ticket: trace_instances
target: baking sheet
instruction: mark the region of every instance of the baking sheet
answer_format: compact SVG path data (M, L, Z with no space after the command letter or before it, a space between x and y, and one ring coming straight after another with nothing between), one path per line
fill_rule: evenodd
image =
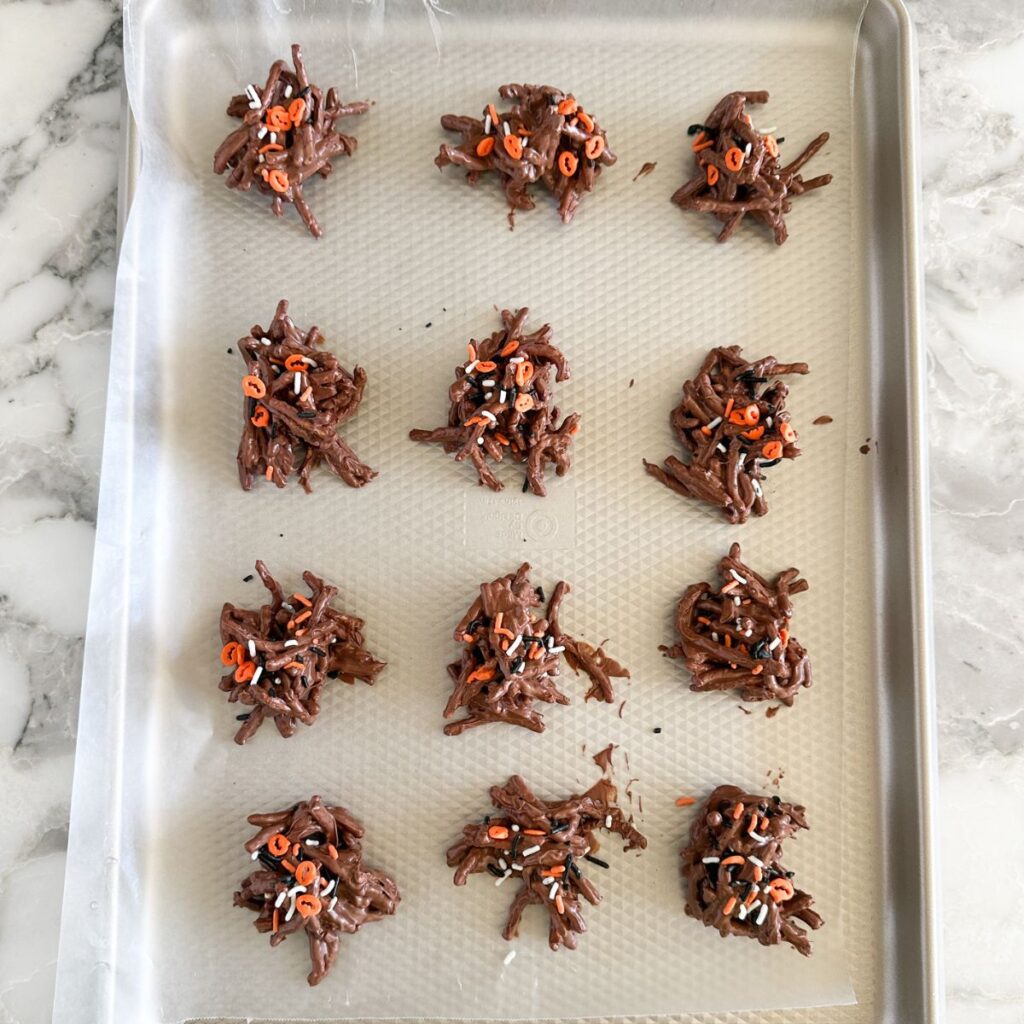
M131 459L141 503L131 536L146 548L130 591L129 665L145 665L145 695L125 694L125 762L139 770L124 794L120 960L110 979L123 1020L205 1017L577 1017L848 1003L872 904L849 898L851 878L871 892L878 834L843 827L844 768L850 766L844 707L871 684L872 664L851 655L870 628L868 465L857 451L871 407L862 365L869 328L851 317L849 295L859 198L850 191L853 127L850 82L856 15L743 21L668 19L658 6L627 24L595 10L509 29L499 17L396 17L383 26L358 7L318 11L312 40L275 10L239 16L151 4L127 12L145 166L119 282L119 324L138 358L133 413L147 408ZM441 854L466 818L486 812L486 787L518 770L550 797L594 778L588 755L610 740L621 743L620 780L636 777L650 850L614 861L579 953L549 954L538 920L527 921L511 966L498 933L508 897L480 878L455 891ZM479 581L513 568L526 551L540 582L573 581L565 625L619 655L634 671L624 711L594 705L552 710L542 737L488 728L453 740L440 735L450 631ZM529 304L552 325L575 370L563 402L584 415L575 471L544 499L477 491L467 470L404 438L408 428L441 422L450 372L467 338L493 329L493 305ZM240 582L259 556L287 583L308 565L342 586L342 606L368 618L368 645L391 666L374 689L338 688L316 727L285 744L265 729L243 751L230 744L234 718L216 690L216 614L222 600L257 602L256 585ZM347 942L332 978L307 992L301 941L270 953L228 894L249 866L241 849L246 812L282 806L315 790L349 805L369 825L368 860L396 874L406 898L398 916ZM361 493L321 476L315 496L235 488L238 358L225 352L253 321L269 321L278 292L291 298L298 323L319 322L336 353L369 369L371 394L345 436L383 475ZM733 531L645 478L639 461L673 451L666 414L708 345L736 341L812 364L791 400L809 454L781 472L768 519ZM689 818L673 806L680 791L702 794L722 780L771 787L809 806L813 830L788 855L827 918L812 961L718 937L682 917L675 856ZM817 686L774 720L742 715L732 698L689 695L678 668L658 657L679 591L708 572L733 537L762 572L797 564L813 586L798 606L797 633L813 653ZM568 230L542 204L507 233L500 193L434 170L440 112L475 110L502 80L567 82L600 115L621 158ZM219 100L259 77L293 37L302 38L313 77L378 104L355 128L361 151L309 197L329 234L317 245L208 174L209 155L227 128ZM738 83L727 56L742 45L745 87L770 87L774 99L758 124L778 124L796 147L827 126L834 139L814 164L838 177L830 188L795 205L791 242L777 252L754 231L718 249L708 223L666 205L688 162L680 128ZM644 160L660 161L650 178L630 181ZM853 728L858 766L871 739ZM808 425L822 411L837 418L830 429ZM208 844L198 861L190 853L197 834Z

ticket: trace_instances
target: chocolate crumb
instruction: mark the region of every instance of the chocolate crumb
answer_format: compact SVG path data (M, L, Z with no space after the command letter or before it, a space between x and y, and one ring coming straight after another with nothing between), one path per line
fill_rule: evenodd
M626 850L646 848L647 839L633 827L617 804L617 792L612 782L604 777L582 795L577 794L558 801L544 801L535 796L521 776L513 775L504 786L491 787L490 798L500 813L491 816L489 824L469 823L463 829L463 837L447 851L447 864L455 869L454 884L463 886L471 874L489 871L492 864L501 870L501 859L509 866L501 871L502 877L518 878L519 888L512 902L502 936L507 940L517 938L522 915L530 904L544 907L548 916L550 949L575 948L586 926L581 913L581 898L596 906L602 898L593 883L576 867L582 859L608 869L609 864L586 853L599 845L595 833L604 828L621 836L626 842ZM507 845L513 824L523 833L530 831L531 846L518 855L519 871L509 862ZM560 867L557 876L549 873Z
M431 322L427 322L424 326L426 327L424 328L430 328L432 325L432 320Z
M824 921L812 908L813 898L789 881L794 876L781 863L784 842L808 826L803 807L748 793L733 785L716 787L694 819L688 844L681 852L683 878L686 885L685 913L709 927L716 928L723 937L739 935L753 938L766 947L786 942L808 957L811 952L811 943L804 925L816 931ZM762 887L759 899L751 899L759 882ZM724 867L722 862L735 857L740 861ZM724 818L716 808L732 809ZM704 863L705 858L718 858L710 863Z
M624 708L627 702L628 701L624 700L620 703L618 710L618 716L621 720L623 717Z
M244 577L242 581L246 583L251 582L255 578L253 574L249 574Z
M766 718L773 718L778 712L781 709L782 705L776 705L766 708Z
M644 177L652 173L655 169L658 163L657 162L645 162L631 181L636 182L639 178Z
M870 454L871 449L869 444L865 443L859 447L859 452L864 455Z
M737 708L746 715L752 715L752 711L746 708L741 705L737 705Z
M613 743L610 743L592 758L595 764L606 774L611 772L613 767L612 762L612 758L617 745Z
M745 111L746 104L760 105L768 102L768 91L747 92L734 92L727 95L715 106L703 125L692 125L688 132L694 136L692 147L696 166L693 177L675 192L671 200L682 208L712 213L724 225L718 236L719 243L728 240L747 214L771 228L776 245L784 244L788 234L784 218L794 198L831 183L832 176L827 174L805 181L798 172L828 141L829 133L822 133L795 159L783 166L777 144L783 140L760 134Z
M662 732L662 728L660 727L656 727L652 730L654 734L661 734Z
M291 934L306 932L312 969L306 979L311 987L316 985L330 972L340 948L340 936L358 932L365 925L395 913L401 898L396 882L387 874L364 865L360 844L366 830L344 806L326 806L317 795L284 811L249 815L248 822L259 830L244 846L249 855L258 853L261 867L247 876L234 894L234 905L256 913L255 928L261 933L270 935L270 945L275 948ZM274 851L274 843L278 852L298 844L302 850L302 862L290 870ZM312 887L288 900L289 889L295 886L298 870L313 877ZM305 846L305 839L317 839L318 846Z
M343 118L364 114L370 109L367 102L342 103L335 88L328 89L325 98L318 87L309 84L299 45L290 47L295 71L288 69L285 60L278 60L271 66L264 88L250 85L245 93L233 97L227 107L227 115L243 122L221 144L214 155L213 170L219 175L230 169L225 185L246 193L254 188L272 200L271 211L278 216L282 216L284 203L293 203L312 236L319 238L323 232L304 197L303 184L313 176L327 177L333 169L332 160L339 156L351 156L356 150L356 139L335 130L335 122Z
M635 382L635 378L631 378L628 386L630 389L634 387Z
M828 415L821 415L816 418L812 421L813 425L825 425L833 423L833 418Z

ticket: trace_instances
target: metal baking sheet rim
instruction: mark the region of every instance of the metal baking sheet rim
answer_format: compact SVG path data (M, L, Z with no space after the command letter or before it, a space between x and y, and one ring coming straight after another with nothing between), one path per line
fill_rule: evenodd
M916 863L920 902L917 922L920 977L916 992L911 992L898 955L890 958L882 972L878 1024L942 1024L945 1018L941 960L941 920L938 901L938 866L935 801L938 785L936 738L927 438L926 370L923 340L923 293L920 251L917 52L913 24L903 0L870 0L864 16L858 48L857 103L864 104L864 82L859 69L866 48L885 46L894 65L885 69L896 75L896 113L898 117L902 261L901 295L906 382L907 489L908 515L907 555L913 629L912 659L914 682L912 717L915 725L915 812L918 821ZM69 953L62 926L53 1021L88 1021L101 1024L111 1019L115 972L109 958L112 927L98 926L94 947L96 972L101 978L88 1005L62 997L60 964ZM119 252L141 164L141 145L125 88L122 92L122 151L117 202L117 248ZM117 814L121 757L112 759L111 788L104 794L85 794L75 785L72 796L72 833L97 805L111 812L105 822L111 833L119 835L124 825ZM94 864L84 864L68 859L65 893L91 873L95 891L109 894L111 906L117 905L117 857L96 857ZM108 545L108 534L131 528L124 511L104 517L113 529L105 532L98 520L91 605L104 556L112 558L115 574L126 573L126 563L120 564L121 544ZM83 698L78 731L96 727L116 741L122 723L115 713L104 721L91 722L88 703ZM828 1011L828 1007L803 1012L813 1021ZM717 1014L664 1019L713 1020ZM120 843L110 835L103 849L117 849ZM882 935L893 937L883 924Z

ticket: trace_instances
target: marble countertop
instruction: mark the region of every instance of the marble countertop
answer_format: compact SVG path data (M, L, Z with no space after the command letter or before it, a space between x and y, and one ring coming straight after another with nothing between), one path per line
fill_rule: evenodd
M0 164L0 346L7 354L0 372L0 691L5 695L0 737L0 1024L49 1022L54 981L80 668L93 541L114 279L120 95L120 13L114 0L0 1L0 84L17 102L8 105ZM945 973L950 1024L1020 1024L1024 1019L1024 975L1006 967L1024 944L1024 814L1024 689L1008 667L1024 644L1024 617L1017 606L1024 535L1024 485L1011 454L1024 439L1024 416L1010 397L1024 384L1024 345L1017 344L1024 308L1024 0L911 0L920 46L927 321L930 390L931 470L940 747ZM963 884L996 854L1002 883L980 887ZM32 927L25 927L25 905L33 907Z

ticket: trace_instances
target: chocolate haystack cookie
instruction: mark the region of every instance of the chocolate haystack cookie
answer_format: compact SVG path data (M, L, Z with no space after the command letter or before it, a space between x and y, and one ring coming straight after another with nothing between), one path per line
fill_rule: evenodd
M608 146L604 131L573 97L549 86L507 84L498 89L502 98L512 103L510 110L499 112L489 103L478 118L447 114L440 119L443 129L461 134L463 141L457 146L443 144L435 162L440 169L451 163L466 169L468 184L475 185L483 173L497 171L510 207L508 218L512 227L516 210L532 210L536 204L528 189L538 181L557 198L562 222L570 223L584 194L592 191L603 166L613 165L617 159Z
M234 741L243 745L259 728L265 719L272 718L282 737L292 736L298 723L312 725L319 714L321 693L328 679L338 679L351 684L357 679L371 685L386 664L376 661L364 647L362 632L364 621L329 607L338 590L307 570L302 576L311 593L309 598L297 593L288 601L262 561L256 561L256 571L272 598L256 612L225 603L220 617L221 663L229 668L218 686L227 693L229 702L239 702L254 709L238 717L242 722Z
M312 969L306 979L314 987L330 972L338 953L341 934L354 934L366 924L394 914L401 898L395 881L383 871L365 868L359 843L366 831L344 806L325 806L319 795L283 811L250 815L247 820L259 830L244 846L259 867L246 877L234 895L234 905L254 911L258 916L254 924L259 933L271 933L270 946L277 946L289 935L304 929L307 935Z
M318 326L304 332L298 329L287 314L288 302L281 299L269 328L254 325L249 336L238 341L238 349L247 367L241 385L245 400L243 410L243 431L237 455L239 475L243 489L250 490L256 476L262 476L283 488L297 464L299 482L307 493L312 491L309 478L314 468L322 461L351 487L361 487L378 474L363 462L337 434L338 428L357 413L368 380L362 367L346 370L331 352L316 347L322 339Z
M780 364L772 355L750 362L744 360L740 346L712 348L695 379L683 383L683 398L671 415L670 424L690 457L687 463L671 455L661 467L644 461L647 472L678 493L701 500L719 508L731 524L746 522L752 511L760 517L769 511L761 483L763 470L800 455L796 432L784 407L789 388L779 380L768 384L770 376L809 373L807 363Z
M582 670L592 682L585 699L595 698L611 704L614 700L613 678L629 678L629 671L602 651L563 633L558 620L560 604L570 589L566 582L558 582L541 618L532 613L544 603L543 589L534 587L529 578L530 566L524 562L517 571L480 586L480 593L455 629L454 639L464 646L459 660L447 666L454 688L443 715L447 719L463 708L467 715L443 727L446 735L457 735L474 726L502 722L540 732L545 729L543 716L534 706L536 702L569 705L570 699L556 687L562 653L575 673Z
M758 105L768 102L768 91L730 93L717 104L704 123L689 126L697 169L695 176L672 195L672 201L683 208L713 213L724 225L718 237L719 242L727 241L747 214L772 228L776 244L780 245L788 238L784 215L791 210L792 198L829 184L833 176L827 174L805 181L798 172L828 141L829 133L821 133L793 162L781 164L779 144L785 140L757 130L745 108L746 103Z
M740 935L756 939L765 946L788 942L807 957L812 951L807 932L798 921L816 931L824 922L812 908L813 898L794 886L792 873L781 864L783 842L807 827L804 808L783 802L777 797L751 795L734 786L724 784L713 791L692 825L689 845L682 851L682 873L687 885L685 912L725 936Z
M497 886L514 877L521 884L513 901L503 933L505 940L515 939L524 910L533 903L546 907L549 919L549 945L553 951L562 945L574 950L586 925L581 913L581 897L594 906L600 902L600 894L581 869L589 863L607 869L609 865L593 855L601 848L595 833L602 828L618 834L628 843L624 849L645 848L648 840L635 829L618 806L615 786L604 778L582 795L574 795L562 801L544 801L536 797L519 775L512 776L505 785L490 788L491 801L500 813L464 827L463 838L447 851L447 864L455 869L454 884L464 885L469 875L485 871L493 875Z
M244 94L234 96L227 107L227 115L242 120L243 124L232 132L216 150L213 169L218 175L229 169L227 187L247 192L255 185L259 191L272 197L272 212L281 217L284 202L293 203L311 233L319 239L322 231L303 195L303 183L315 174L325 178L333 171L331 160L338 155L351 156L357 147L356 139L335 130L335 122L342 118L367 113L370 105L366 102L341 103L336 88L329 88L325 99L320 89L308 81L300 47L294 44L291 49L294 73L282 59L272 64L264 88L249 84Z
M480 484L500 492L504 487L486 463L488 458L500 463L506 457L525 466L524 489L544 497L547 463L553 464L557 475L564 476L571 466L571 448L579 427L579 415L573 412L559 422L559 409L554 404L554 386L550 369L555 368L554 382L568 381L571 371L562 353L550 344L553 329L546 324L531 334L523 333L529 310L525 307L514 313L504 309L501 314L503 328L482 341L472 340L467 347L468 363L455 368L456 379L449 389L448 426L432 430L414 429L408 434L412 440L438 443L459 462L469 459L476 469Z
M791 707L800 688L812 685L811 665L805 650L789 632L793 595L809 589L795 567L783 571L770 583L741 561L741 546L735 542L720 563L721 585L717 590L705 581L687 587L676 608L676 626L680 639L676 645L662 650L671 658L684 658L692 676L691 691L738 690L743 701L778 700Z

